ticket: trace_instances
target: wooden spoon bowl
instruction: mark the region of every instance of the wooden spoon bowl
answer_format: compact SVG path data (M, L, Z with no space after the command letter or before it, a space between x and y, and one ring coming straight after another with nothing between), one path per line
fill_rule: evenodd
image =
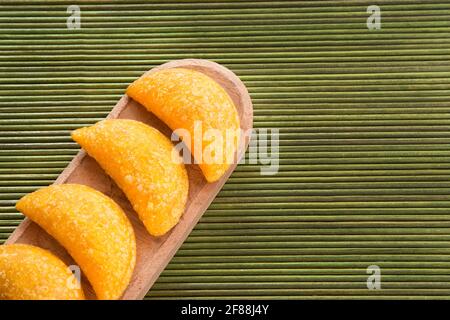
M116 201L123 209L129 218L134 228L137 246L137 258L135 270L130 283L121 299L139 299L143 298L179 248L222 187L237 165L235 162L218 182L207 183L198 166L193 164L186 165L189 178L189 194L185 211L179 222L172 230L162 237L157 237L150 236L134 211L124 194L106 174L96 161L81 150L55 181L54 184L77 183L90 186L104 193ZM191 59L168 62L147 72L151 73L163 69L180 67L197 70L209 76L221 85L228 93L236 106L240 119L241 129L245 131L252 129L253 119L253 110L251 100L246 87L234 73L219 64L207 60ZM6 243L24 243L38 246L49 250L69 265L76 264L62 246L36 224L26 218L10 236ZM172 133L171 129L141 105L124 95L106 118L113 119L118 118L138 120L154 127L170 138ZM84 276L81 282L87 298L95 299L95 293ZM238 154L244 154L249 142L247 138L241 145Z

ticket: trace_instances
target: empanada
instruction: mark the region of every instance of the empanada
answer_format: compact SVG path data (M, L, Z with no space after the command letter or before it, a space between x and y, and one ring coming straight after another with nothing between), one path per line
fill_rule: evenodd
M189 132L189 140L181 133L181 138L190 150L208 182L217 181L228 169L231 163L237 161L235 155L241 135L238 113L232 100L226 91L215 81L203 73L189 69L181 68L171 68L145 74L131 84L126 92L130 97L144 106L169 126L174 131L182 130Z
M118 299L128 285L135 265L136 255L136 245L134 233L132 226L122 209L111 199L102 193L87 186L75 184L60 184L40 189L23 197L16 205L17 209L39 225L65 247L87 277L99 299Z
M22 244L0 245L0 300L80 300L84 299L84 295L80 285L75 277L66 265L58 258L48 251L34 246Z
M180 156L174 151L174 147L170 140L157 130L141 122L121 119L103 120L92 126L79 129L72 132L72 138L84 148L89 155L93 157L124 192L150 234L156 236L161 236L171 229L179 220L184 211L188 193L189 183L187 173Z

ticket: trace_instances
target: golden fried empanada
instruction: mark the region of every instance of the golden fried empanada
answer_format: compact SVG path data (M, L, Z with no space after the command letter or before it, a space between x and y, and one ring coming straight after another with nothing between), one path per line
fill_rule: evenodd
M188 193L189 183L187 173L179 155L174 151L174 147L170 140L157 130L141 122L122 119L101 121L93 126L79 129L72 132L72 138L84 148L88 154L93 157L124 192L150 234L156 236L161 236L171 229L179 220L184 211Z
M203 73L189 69L179 68L171 68L145 74L131 84L128 88L126 93L132 98L144 106L169 126L172 130L177 131L181 129L189 132L189 140L181 133L181 137L190 150L208 182L217 181L228 169L231 163L236 162L235 155L240 138L240 124L238 114L234 104L227 92L215 81Z
M66 265L58 258L48 251L34 246L22 244L0 245L0 300L80 300L84 299L84 295L80 285L75 277Z
M134 233L132 226L122 209L111 199L102 193L87 186L75 184L54 185L38 190L23 197L16 205L17 209L39 225L48 233L64 246L80 267L90 282L96 294L99 299L118 299L128 285L135 265L136 255L136 245Z

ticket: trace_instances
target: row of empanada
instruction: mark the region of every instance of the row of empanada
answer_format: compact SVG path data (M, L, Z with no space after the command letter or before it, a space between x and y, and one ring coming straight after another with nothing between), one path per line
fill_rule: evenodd
M89 187L75 184L64 184L47 187L25 196L17 204L17 208L51 235L64 246L80 267L93 287L98 299L116 299L120 297L130 281L136 258L136 246L133 228L121 208L109 197ZM188 194L189 182L185 167L172 142L156 129L134 120L104 120L93 126L75 130L71 136L91 155L124 192L150 234L160 237L176 225L184 211ZM128 87L127 94L161 119L173 130L184 129L196 140L186 143L195 159L209 144L203 135L195 136L195 124L200 121L204 130L213 129L225 135L227 130L239 130L239 120L236 109L226 91L214 81L202 73L187 69L173 68L144 75ZM25 245L8 245L0 247L0 299L80 299L85 296L79 287L60 287L67 283L73 283L73 275L64 268L64 263L45 250ZM218 180L227 170L230 163L222 161L204 163L199 160L199 165L207 181L212 182ZM234 155L239 141L234 140L232 144L219 145L215 153L224 153L227 159Z

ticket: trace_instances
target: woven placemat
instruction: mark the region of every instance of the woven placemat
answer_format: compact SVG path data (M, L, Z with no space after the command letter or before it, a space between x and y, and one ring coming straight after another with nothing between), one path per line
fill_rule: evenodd
M82 11L80 29L67 19L74 11L68 7L73 1L2 1L0 5L0 242L4 242L22 218L13 205L24 194L51 183L79 150L69 135L70 130L93 123L105 117L130 82L152 67L173 59L200 58L213 60L231 69L245 82L253 98L256 128L280 129L279 170L277 175L261 176L261 163L240 165L190 236L149 293L147 298L291 298L296 299L341 298L450 298L450 286L450 3L443 1L200 1L155 2L151 1L76 1ZM367 286L367 267L377 265L381 271L381 290L369 290ZM375 3L381 10L381 29L369 30L367 7Z

